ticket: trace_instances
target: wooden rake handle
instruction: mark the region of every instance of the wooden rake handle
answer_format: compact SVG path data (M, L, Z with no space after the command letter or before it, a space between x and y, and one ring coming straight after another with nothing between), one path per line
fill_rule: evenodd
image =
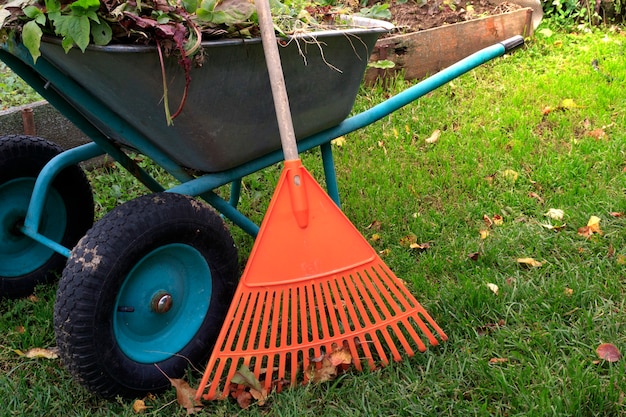
M270 8L269 0L255 0L264 52L270 80L272 94L276 113L280 136L284 157L286 161L295 160L299 159L296 141L283 72Z

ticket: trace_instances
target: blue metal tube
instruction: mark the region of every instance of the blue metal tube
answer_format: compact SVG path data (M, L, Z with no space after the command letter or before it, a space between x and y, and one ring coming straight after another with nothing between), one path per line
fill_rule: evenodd
M325 143L320 145L320 150L322 155L322 159L325 176L327 193L340 209L341 207L340 200L333 155L332 150L332 146L330 142Z
M69 257L70 250L57 243L52 241L38 232L44 205L52 182L63 169L69 166L77 163L103 154L102 149L95 143L89 143L66 151L56 156L47 163L42 170L36 180L31 197L24 224L20 230L26 235L61 254Z

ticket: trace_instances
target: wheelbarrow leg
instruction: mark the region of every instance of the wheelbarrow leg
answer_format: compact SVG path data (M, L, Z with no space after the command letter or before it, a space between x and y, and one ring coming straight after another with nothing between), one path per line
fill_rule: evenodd
M237 208L237 207L240 197L242 182L242 178L237 178L231 182L231 191L230 196L229 203L233 208Z
M326 183L327 193L339 208L341 208L340 199L338 189L336 174L333 156L332 151L332 146L330 142L327 142L320 145L320 149L322 157L324 171Z

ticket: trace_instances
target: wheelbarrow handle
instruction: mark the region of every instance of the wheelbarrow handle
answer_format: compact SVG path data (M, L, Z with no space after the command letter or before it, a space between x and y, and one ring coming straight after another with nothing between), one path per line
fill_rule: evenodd
M511 52L512 51L524 45L524 39L521 35L517 35L500 42L504 47L505 49L505 53Z

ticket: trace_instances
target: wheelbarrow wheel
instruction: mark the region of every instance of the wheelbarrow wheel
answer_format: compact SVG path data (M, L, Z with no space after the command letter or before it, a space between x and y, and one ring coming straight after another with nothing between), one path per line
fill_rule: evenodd
M0 136L0 297L16 298L31 294L36 285L56 280L67 259L21 233L19 228L23 223L36 179L43 167L54 157L63 151L59 146L40 138L22 135ZM68 248L73 247L76 243L93 224L94 212L93 196L89 182L81 169L77 166L70 166L59 173L46 196L39 230L43 235Z
M89 390L108 398L119 396L132 397L162 390L170 386L169 378L180 378L191 363L195 367L204 365L217 338L237 285L239 273L237 253L233 240L221 217L204 203L190 197L171 193L159 193L141 197L117 207L94 225L74 248L59 283L54 312L54 325L61 358L70 373Z

